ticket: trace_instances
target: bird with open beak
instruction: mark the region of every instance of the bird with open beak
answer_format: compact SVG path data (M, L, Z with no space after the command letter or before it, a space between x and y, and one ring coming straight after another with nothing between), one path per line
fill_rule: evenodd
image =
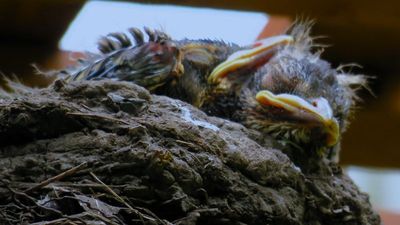
M299 24L294 26L288 34L271 37L247 46L240 46L222 41L202 40L173 40L163 32L144 29L149 37L148 41L144 41L143 33L137 29L131 29L130 32L136 41L136 45L132 45L128 37L121 33L114 33L101 39L99 45L102 55L94 55L85 61L79 69L73 71L70 80L93 79L111 79L132 81L147 88L157 94L161 94L186 101L200 108L210 115L226 118L241 123L245 126L273 137L280 143L303 154L302 149L317 153L329 152L330 159L336 157L341 133L345 130L350 113L356 98L355 90L366 83L363 76L348 74L334 68L327 62L320 58L320 51L313 52L314 44L309 34L310 28L307 24ZM292 150L288 154L295 155Z

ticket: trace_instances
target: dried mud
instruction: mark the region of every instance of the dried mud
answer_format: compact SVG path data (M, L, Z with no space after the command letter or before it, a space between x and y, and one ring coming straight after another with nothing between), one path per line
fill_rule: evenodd
M282 224L380 224L379 216L372 210L367 194L360 192L339 166L307 154L300 156L305 164L296 165L272 140L233 122L209 116L188 104L174 99L149 94L147 90L131 83L107 81L72 82L68 84L58 81L51 87L26 93L14 98L0 99L0 224Z

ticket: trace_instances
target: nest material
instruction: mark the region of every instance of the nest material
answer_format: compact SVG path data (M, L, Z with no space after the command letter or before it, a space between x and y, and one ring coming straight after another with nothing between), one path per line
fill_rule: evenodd
M273 146L273 141L230 121L208 116L192 106L180 101L160 96L151 95L144 89L131 83L106 81L72 82L68 84L58 80L52 87L22 94L15 98L0 99L0 224L205 224L380 224L380 219L372 209L367 195L361 192L337 165L321 160L309 160L309 167L298 168L283 152Z

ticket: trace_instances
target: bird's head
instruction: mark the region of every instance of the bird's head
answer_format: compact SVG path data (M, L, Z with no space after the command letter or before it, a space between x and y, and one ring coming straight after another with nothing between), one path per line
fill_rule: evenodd
M289 35L278 36L265 40L261 45L249 50L237 52L214 70L208 81L223 85L230 84L238 77L247 77L247 81L240 88L240 101L242 105L242 110L232 117L248 126L269 134L280 140L286 140L301 146L332 147L337 144L346 126L350 110L354 103L355 92L353 88L365 84L365 79L361 76L345 74L335 69L327 62L319 58L321 54L311 52L312 42L306 27L298 27ZM251 73L242 69L257 64L257 70ZM243 75L243 71L248 72Z

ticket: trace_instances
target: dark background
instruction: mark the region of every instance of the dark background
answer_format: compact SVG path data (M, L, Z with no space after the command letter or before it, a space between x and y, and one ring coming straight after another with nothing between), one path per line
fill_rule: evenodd
M347 63L356 63L364 67L354 68L353 72L374 76L371 86L374 95L365 90L362 95L364 100L361 104L350 128L344 137L341 161L344 164L384 167L400 167L400 148L398 144L400 137L400 61L400 2L392 0L370 1L355 0L355 1L334 0L324 1L311 0L295 1L284 0L254 1L245 0L233 1L224 0L216 1L137 1L135 2L152 3L177 4L204 7L224 8L240 10L261 11L270 14L276 23L274 29L278 31L288 24L284 21L292 21L297 17L301 17L315 19L316 23L312 32L316 35L325 35L323 42L330 45L322 56L336 66ZM55 69L63 67L70 63L65 53L58 50L57 43L71 21L85 2L85 0L0 0L0 71L7 75L16 73L24 82L42 86L50 81L42 79L38 80L31 76L33 70L30 64L35 63L45 69Z

